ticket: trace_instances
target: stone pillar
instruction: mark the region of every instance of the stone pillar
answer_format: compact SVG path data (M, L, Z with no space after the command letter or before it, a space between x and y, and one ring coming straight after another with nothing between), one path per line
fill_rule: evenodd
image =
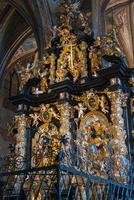
M16 122L18 125L18 132L16 136L16 141L15 156L14 160L15 164L15 170L22 170L26 168L26 119L25 114L21 114L16 116ZM15 178L14 191L17 193L19 193L21 189L21 187L24 177L24 175L20 176L16 175Z
M131 174L130 181L132 182L130 182L133 186L134 182L134 77L132 76L129 80L129 84L131 91L129 101L130 106L129 109L128 119L130 126L130 134L129 138L130 142L130 146L131 162Z
M92 0L92 29L94 33L94 37L96 38L99 34L99 4L100 0Z
M26 137L27 139L26 134L26 118L25 114L20 115L16 116L16 119L18 123L18 133L16 137L16 156L17 158L16 163L16 167L17 169L21 169L21 170L25 168L26 166L26 147L27 141Z

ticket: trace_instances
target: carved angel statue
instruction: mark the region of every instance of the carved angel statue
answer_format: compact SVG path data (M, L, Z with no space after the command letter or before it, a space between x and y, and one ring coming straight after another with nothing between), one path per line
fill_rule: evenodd
M47 105L41 104L40 107L40 111L43 112L47 111L47 110L49 107L49 105Z
M33 114L31 114L29 115L33 121L32 124L34 126L38 126L40 119L40 118L39 114L35 113Z
M52 107L49 109L50 114L51 113L53 117L59 120L60 118L60 116L56 113Z
M106 113L104 114L108 113L108 103L105 96L104 95L100 97L100 104L102 112Z
M47 68L43 70L45 71L41 72L41 69L38 70L38 74L41 79L40 84L40 86L42 93L47 91L48 87L48 79L49 71Z
M95 94L92 90L89 92L87 92L87 98L89 99L95 96Z
M18 75L19 73L20 79L20 89L22 89L22 88L30 78L32 78L33 73L32 72L32 71L34 67L34 66L29 63L28 63L26 67L25 69L25 67L21 67L21 69L17 70Z
M48 82L46 78L43 78L40 83L41 91L46 92L48 88Z
M66 76L68 71L67 70L64 64L61 65L61 67L60 65L56 71L56 75L57 77L56 81L59 82L63 81L64 80Z
M43 62L42 60L43 64L47 65L50 64L51 64L51 56L47 55L43 57Z
M78 117L79 119L84 116L84 112L88 109L84 107L82 103L78 103L78 106L73 107L77 110L78 110L78 114L79 112Z

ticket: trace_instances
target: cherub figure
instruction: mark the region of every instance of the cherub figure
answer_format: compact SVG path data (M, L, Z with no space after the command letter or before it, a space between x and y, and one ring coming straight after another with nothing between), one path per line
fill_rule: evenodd
M100 97L100 105L103 113L104 112L105 114L108 113L108 104L105 96L104 95Z
M32 121L33 126L38 126L40 120L40 116L36 113L32 114L29 115L33 121L33 123Z
M43 59L43 64L47 65L51 64L51 57L47 55L48 56L44 56Z
M43 78L40 83L41 90L44 92L46 92L48 88L48 82L46 78Z
M95 92L94 94L92 90L89 94L87 91L87 98L89 99L94 97L95 96Z
M56 113L52 107L48 109L50 110L49 111L53 117L59 120L60 118L60 116Z
M75 109L77 109L79 114L78 113L78 118L80 118L84 116L84 112L88 109L84 107L82 103L78 103L78 106L75 106Z
M40 107L40 111L43 112L47 111L47 110L49 107L49 105L47 105L41 104Z
M22 88L26 83L32 76L32 71L34 67L34 66L29 63L28 63L26 67L27 68L23 67L19 70L16 72L19 74L20 78L20 89L22 89Z
M48 68L43 68L45 69L38 69L38 75L41 80L40 83L40 88L42 92L46 92L46 91L48 88L48 78L49 72Z
M64 80L67 73L68 72L64 64L63 64L56 70L57 82L60 82Z

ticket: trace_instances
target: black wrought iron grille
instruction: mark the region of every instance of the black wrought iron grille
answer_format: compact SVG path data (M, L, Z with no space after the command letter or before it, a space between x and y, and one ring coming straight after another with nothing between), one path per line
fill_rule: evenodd
M90 175L82 172L73 168L62 165L57 165L55 166L38 168L34 168L30 170L23 170L14 172L6 173L1 174L1 187L0 200L6 200L10 199L14 200L21 199L25 200L32 199L36 200L40 199L47 200L91 200L89 199L96 200L130 200L134 199L134 185L120 184L111 180L99 178L100 177Z

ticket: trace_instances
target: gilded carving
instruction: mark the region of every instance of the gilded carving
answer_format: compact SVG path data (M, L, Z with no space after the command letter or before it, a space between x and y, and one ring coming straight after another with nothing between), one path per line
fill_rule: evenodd
M108 112L107 108L108 110L108 103L105 96L103 95L99 96L94 92L92 90L88 92L87 92L81 96L77 97L79 96L76 96L72 97L78 101L82 101L85 106L90 110L92 111L97 110L98 110L100 105L102 112L106 113Z
M30 107L26 115L16 115L15 119L15 123L17 123L16 145L15 150L18 160L17 165L18 169L21 168L26 158L26 138L28 123L30 124L32 141L32 167L53 165L61 162L66 165L71 166L73 162L72 149L75 149L76 157L75 167L86 172L107 178L113 178L119 181L126 182L129 164L127 147L125 143L126 135L124 128L123 110L127 104L128 94L124 94L120 91L111 91L107 90L95 91L92 89L90 90L73 96L66 92L61 91L59 102L55 103L42 104L35 107ZM72 25L71 21L72 17L72 7L71 12L67 9L67 18L64 14L62 19L63 23L62 25L55 29L54 37L51 41L52 51L46 50L46 55L41 62L35 62L34 65L27 65L26 69L20 71L21 83L21 91L28 80L35 77L39 80L39 84L32 90L32 94L38 95L43 93L47 93L50 84L58 83L67 79L73 79L73 83L77 81L81 78L88 75L88 71L89 69L92 75L97 76L98 71L101 69L103 56L114 56L118 57L121 53L116 42L111 34L102 38L97 37L90 49L88 42L84 40L78 40L79 35L72 30ZM90 33L84 18L78 11L78 20L84 24L79 23L84 30L84 34ZM16 124L14 124L8 128L11 133L16 126ZM52 44L58 36L59 41L54 46ZM91 66L87 66L90 60ZM66 96L69 101L65 102Z
M67 161L69 160L65 161L66 158L65 153L70 146L67 145L70 137L70 125L69 120L70 112L69 105L65 104L62 105L58 104L46 105L42 104L39 108L33 108L36 112L37 113L38 112L39 121L38 124L38 128L33 139L33 151L32 155L33 165L36 166L41 166L54 164L63 159L64 157L64 163L65 162L69 162ZM54 124L54 119L59 121L60 125L60 128L59 126L58 128L56 124ZM54 105L56 110L57 108L57 112L56 113L53 107Z
M62 44L63 49L59 57L58 62L56 73L57 77L57 82L62 81L64 80L69 72L72 74L74 82L75 81L76 81L83 71L84 67L85 67L83 62L84 58L82 50L78 47L77 43L77 39L76 35L70 33L69 29L63 28L65 29L61 30L61 38ZM81 44L81 48L83 49L83 47Z
M128 155L127 147L125 143L125 139L126 135L124 128L124 120L122 116L124 107L126 106L126 101L128 97L128 94L123 94L122 92L118 91L111 92L106 89L106 90L99 92L91 90L87 92L80 96L73 96L78 105L74 107L78 112L78 119L76 120L78 125L78 132L77 145L80 150L79 164L83 170L88 170L88 172L96 174L103 177L107 177L107 175L111 176L115 179L121 181L127 181L127 175L129 168L129 161L127 157ZM109 163L113 163L110 165L109 167ZM99 168L99 170L96 169Z

